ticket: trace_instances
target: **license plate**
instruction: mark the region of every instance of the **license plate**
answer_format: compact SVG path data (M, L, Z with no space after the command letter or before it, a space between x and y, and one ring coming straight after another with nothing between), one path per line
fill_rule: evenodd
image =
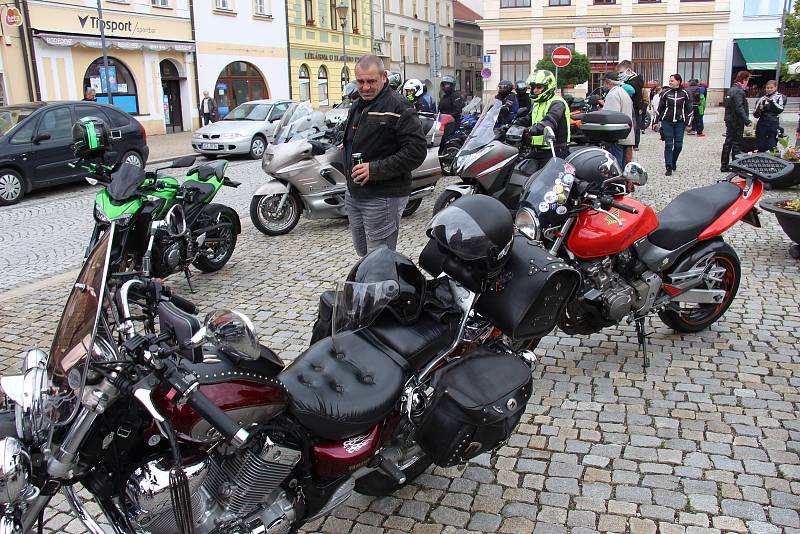
M207 149L216 150L221 148L222 147L218 144L214 143L202 143L201 148L203 149Z

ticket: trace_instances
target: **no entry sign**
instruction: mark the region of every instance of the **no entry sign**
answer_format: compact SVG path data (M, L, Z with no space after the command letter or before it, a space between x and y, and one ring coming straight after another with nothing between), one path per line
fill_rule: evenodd
M554 49L551 55L551 58L555 66L562 68L568 66L572 59L572 52L566 47L561 46Z

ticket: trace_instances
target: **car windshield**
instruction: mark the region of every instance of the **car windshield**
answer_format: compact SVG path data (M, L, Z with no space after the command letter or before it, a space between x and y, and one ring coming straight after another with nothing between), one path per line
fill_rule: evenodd
M36 111L34 108L12 108L7 107L3 108L0 108L0 135L5 134L20 122Z
M237 107L227 114L223 120L227 121L236 120L259 121L265 121L271 109L271 105L267 104L260 104L246 103Z

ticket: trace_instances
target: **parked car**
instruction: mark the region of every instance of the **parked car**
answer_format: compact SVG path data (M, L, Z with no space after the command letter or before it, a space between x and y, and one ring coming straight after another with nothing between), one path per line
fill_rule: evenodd
M86 174L84 170L69 168L68 163L76 160L73 150L72 127L77 120L89 116L99 117L109 125L112 137L112 150L117 156L116 164L125 162L142 167L147 160L149 152L145 130L135 118L118 108L102 103L82 101L67 101L63 102L40 102L0 107L0 205L9 205L18 202L31 190L81 180Z
M255 159L261 158L268 143L272 142L277 124L292 102L291 100L255 100L239 105L228 113L222 120L205 126L195 131L192 140L192 146L195 151L207 157L214 157L219 155L246 154Z

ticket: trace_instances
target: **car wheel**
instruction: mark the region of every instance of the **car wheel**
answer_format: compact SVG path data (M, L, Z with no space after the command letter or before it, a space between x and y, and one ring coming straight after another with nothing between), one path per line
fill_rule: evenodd
M261 159L264 153L266 146L266 140L261 135L256 135L251 142L250 157L253 159Z
M120 163L126 163L142 168L144 167L144 163L141 157L137 152L133 151L127 151L124 155Z
M0 170L0 205L10 205L15 204L21 200L25 194L26 184L24 179L18 172L8 169Z

